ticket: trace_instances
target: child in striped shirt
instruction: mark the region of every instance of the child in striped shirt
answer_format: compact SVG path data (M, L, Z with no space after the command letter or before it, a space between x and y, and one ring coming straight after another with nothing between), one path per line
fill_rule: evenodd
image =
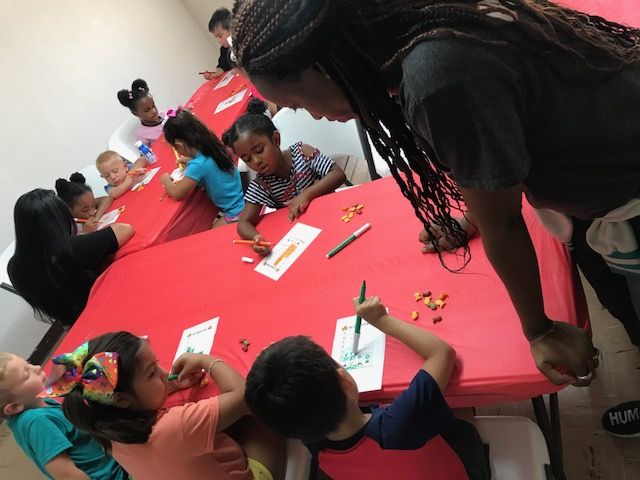
M254 241L253 249L259 254L266 254L270 248L258 245L263 238L256 229L263 206L279 209L288 206L290 222L304 213L313 199L332 192L345 181L345 174L331 159L314 148L300 142L295 144L284 150L280 149L280 134L272 122L267 116L259 114L246 114L238 119L222 137L223 143L229 147L253 170L257 172L257 176L250 184L245 194L245 208L240 216L237 229L240 237Z

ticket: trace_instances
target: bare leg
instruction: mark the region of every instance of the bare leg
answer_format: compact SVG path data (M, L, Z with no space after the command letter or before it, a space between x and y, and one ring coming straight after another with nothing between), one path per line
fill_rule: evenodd
M214 221L212 225L211 229L213 229L226 225L227 223L224 217L217 217Z
M286 458L285 439L265 426L261 425L251 416L245 416L239 420L229 428L225 432L237 441L243 448L247 456L263 464L271 473L275 480L282 480L284 477L284 467Z

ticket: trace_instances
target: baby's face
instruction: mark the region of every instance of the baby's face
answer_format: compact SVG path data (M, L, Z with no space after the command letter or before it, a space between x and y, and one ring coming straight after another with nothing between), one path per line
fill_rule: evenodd
M100 174L108 183L110 185L117 186L123 183L127 176L128 171L124 160L119 156L113 156L112 158L102 163L97 167Z

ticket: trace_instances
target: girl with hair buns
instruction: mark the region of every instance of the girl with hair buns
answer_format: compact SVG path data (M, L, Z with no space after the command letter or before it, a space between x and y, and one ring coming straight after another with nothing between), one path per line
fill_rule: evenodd
M138 139L149 147L162 133L162 129L165 119L165 114L158 111L153 97L149 92L149 88L145 80L141 79L137 79L132 82L131 89L123 89L117 92L117 96L120 103L131 111L131 113L140 119L140 125L136 134Z
M237 66L247 74L263 96L281 106L306 108L313 116L342 121L359 118L424 228L419 237L425 251L444 252L461 246L468 261L468 236L479 229L487 256L509 292L538 368L555 384L590 385L599 359L586 331L545 315L536 255L521 212L523 192L535 208L548 209L572 219L587 219L594 228L595 243L590 235L576 239L604 255L598 224L625 225L624 245L614 253L636 252L632 266L627 266L625 280L636 307L640 309L640 124L637 117L640 106L640 30L581 13L544 0L396 0L392 1L278 0L236 0L231 35Z
M91 189L86 183L85 177L81 174L75 171L70 177L68 181L62 178L57 179L55 185L56 193L67 205L77 225L77 234L83 234L93 232L97 229L98 221L106 212L113 202L112 198L108 196L104 196L97 199L95 198Z

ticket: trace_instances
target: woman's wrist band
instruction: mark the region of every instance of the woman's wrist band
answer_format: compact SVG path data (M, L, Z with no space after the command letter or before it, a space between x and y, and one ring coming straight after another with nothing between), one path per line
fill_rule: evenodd
M534 341L542 339L553 332L554 332L556 323L556 322L551 320L548 322L550 322L548 326L543 330L532 337L527 337L527 339L530 343Z

